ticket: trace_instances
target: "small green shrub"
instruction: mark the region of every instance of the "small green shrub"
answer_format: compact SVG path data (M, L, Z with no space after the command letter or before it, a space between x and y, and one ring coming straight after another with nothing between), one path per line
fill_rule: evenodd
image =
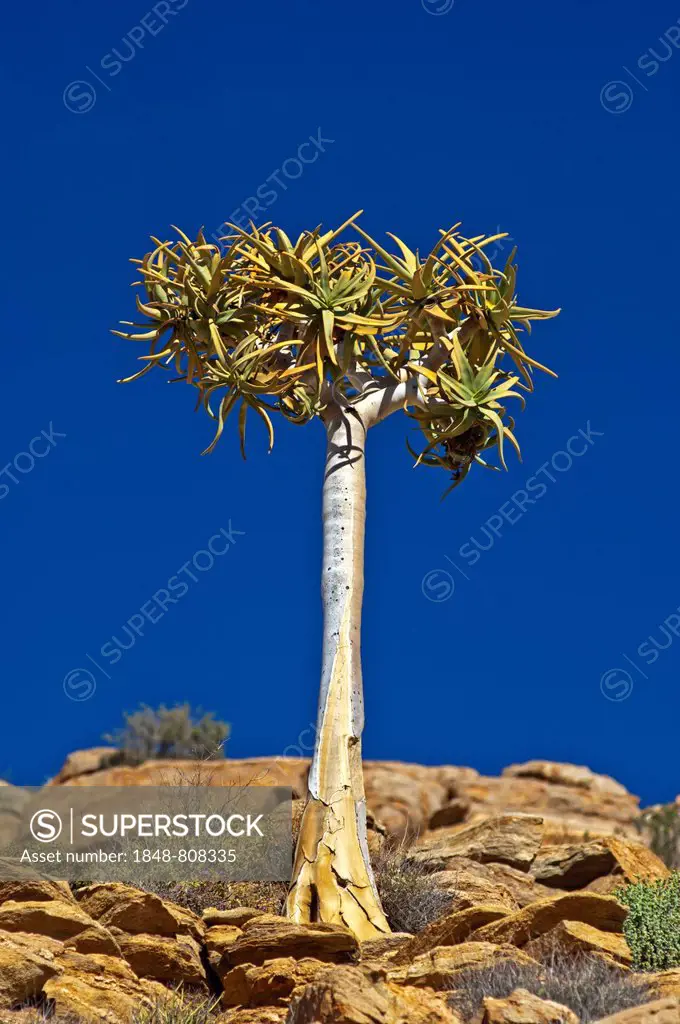
M430 923L445 914L453 905L455 898L453 894L440 888L432 878L431 874L419 863L409 859L406 849L403 845L396 848L385 847L377 857L373 866L377 885L384 912L393 930L418 933Z
M676 803L649 808L642 813L636 823L638 830L648 838L651 848L664 862L671 869L680 869L680 808Z
M650 882L640 882L628 885L617 892L617 897L629 910L623 927L624 934L633 955L633 968L642 971L660 971L680 966L680 872L673 872L668 878Z
M230 726L225 722L215 719L212 713L197 713L202 717L195 717L188 703L169 708L161 704L156 710L144 704L136 712L124 714L125 725L114 733L105 735L104 739L115 744L120 751L122 761L127 764L139 764L150 759L187 759L210 760L224 757L224 746L230 732Z

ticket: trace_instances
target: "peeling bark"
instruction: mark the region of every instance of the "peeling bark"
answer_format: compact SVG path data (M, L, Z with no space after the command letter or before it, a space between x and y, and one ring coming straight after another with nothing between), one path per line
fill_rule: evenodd
M302 820L287 908L288 916L299 923L319 921L345 925L361 940L390 932L380 905L368 851L360 739L364 723L360 644L365 522L365 449L366 425L359 412L349 407L334 407L325 418L328 444L323 494L324 535L322 589L324 620L322 673L315 749L308 784L308 799Z

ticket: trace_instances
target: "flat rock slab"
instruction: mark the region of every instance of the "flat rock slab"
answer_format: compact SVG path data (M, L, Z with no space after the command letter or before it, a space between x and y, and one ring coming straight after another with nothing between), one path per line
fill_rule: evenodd
M483 863L496 862L527 870L535 858L541 844L544 830L542 817L531 815L500 815L470 825L438 830L427 834L419 840L410 858L419 863L426 864L431 871L447 870L453 857L464 857Z
M620 933L627 911L613 896L604 896L591 893L573 893L539 901L498 921L484 926L473 933L470 940L500 943L509 942L520 947L544 934L563 921L580 921L605 931Z

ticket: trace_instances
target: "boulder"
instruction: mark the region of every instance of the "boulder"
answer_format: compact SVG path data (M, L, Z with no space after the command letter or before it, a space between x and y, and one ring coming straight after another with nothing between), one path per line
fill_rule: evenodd
M571 893L539 901L498 921L483 926L472 934L471 941L499 943L512 943L520 947L544 934L564 920L582 922L604 931L621 932L627 910L613 897L587 893Z
M501 815L472 824L446 829L439 829L420 838L410 855L411 859L426 866L433 871L449 870L453 857L464 857L483 863L494 862L506 864L522 870L528 869L539 849L543 836L543 818L532 815Z
M625 787L611 777L593 772L590 768L571 764L537 760L532 760L527 762L508 766L502 772L503 777L536 779L586 790L591 792L622 796L629 796Z
M501 919L509 914L504 907L490 904L464 909L444 916L427 925L421 932L399 947L390 962L396 965L407 964L419 955L437 947L453 946L465 941L471 934L483 925Z
M505 907L509 912L519 909L520 905L510 888L496 873L496 869L515 871L503 865L483 864L466 857L455 857L448 861L448 870L434 872L430 877L432 884L452 895L455 909L464 909L475 906L492 904ZM535 883L523 872L516 871L525 881L525 885L533 891Z
M668 969L664 971L647 975L651 989L658 997L669 996L680 996L680 967Z
M623 935L597 928L583 922L563 920L540 937L529 942L523 947L525 952L539 961L545 960L550 961L555 952L564 954L578 952L603 954L624 965L630 965L632 961L631 951Z
M400 836L407 833L425 829L433 814L449 800L449 787L438 779L436 770L424 766L392 762L364 762L364 779L367 805L389 833Z
M543 999L524 989L518 988L505 998L484 997L483 1001L482 1024L579 1024L579 1018L572 1010L561 1004Z
M73 952L68 952L59 957L60 972L48 980L43 986L44 996L53 1001L56 1017L72 1017L84 1022L101 1021L107 1024L129 1024L131 1018L141 1005L149 1005L149 997L130 967L124 960L98 955L84 955Z
M609 874L615 866L615 858L604 840L571 844L542 846L530 868L530 873L534 879L547 886L568 890L581 889L595 879Z
M544 885L558 887L565 890L581 889L601 878L614 874L618 885L638 879L653 880L667 877L670 873L660 858L642 843L614 836L605 836L601 839L573 844L545 845L540 849L530 869L531 875Z
M321 972L328 969L328 963L311 958L295 959L291 956L269 960L259 965L244 963L231 968L227 967L223 961L217 971L223 989L222 1006L229 1007L286 1006L294 992L308 984Z
M596 1024L680 1024L680 999L676 996L670 996L616 1013L600 1020Z
M76 891L75 895L81 908L104 926L119 928L131 934L140 933L173 936L178 933L189 934L199 941L205 933L205 924L199 917L185 908L157 896L121 883L111 882L91 885Z
M70 945L79 948L82 941L81 953L99 953L106 956L120 956L120 951L111 933L82 910L78 905L52 900L24 901L20 902L8 900L0 905L0 929L11 932L31 933L64 941L70 939Z
M212 966L216 968L225 953L243 933L241 928L234 925L224 924L212 926L208 928L205 935L204 944L207 951L209 961Z
M24 901L44 901L55 900L65 903L76 903L70 888L66 882L43 879L32 879L28 878L24 880L6 881L0 881L0 904L9 901L19 902Z
M102 746L75 751L68 755L62 767L50 784L55 785L70 782L77 777L94 773L109 766L121 758L121 753L116 747Z
M226 910L221 910L211 907L203 910L202 918L206 926L227 925L235 926L240 928L245 922L257 917L263 916L266 912L258 909L245 907L239 907Z
M178 935L174 937L136 933L132 935L118 930L116 934L122 954L137 976L162 981L171 982L185 986L196 986L205 987L206 973L201 958L201 947L190 935Z
M38 996L44 984L59 972L58 956L63 950L62 943L39 936L0 931L0 1009L10 1009L20 1003Z
M428 824L429 830L455 825L465 821L469 814L471 806L469 801L458 797L451 800L433 814L430 819Z
M485 866L490 876L497 884L502 885L509 891L520 908L542 899L553 897L562 891L553 886L549 887L536 881L530 874L504 864L490 864Z
M321 923L309 924L297 924L289 920L271 915L264 915L244 923L241 935L224 952L225 968L245 963L259 965L268 960L290 957L297 959L310 958L331 962L347 961L358 954L358 942L349 930L341 926Z
M437 947L416 957L411 963L387 968L387 979L396 984L445 990L450 990L455 981L455 975L460 972L487 968L491 965L500 961L509 961L520 966L536 966L536 961L513 945L476 941L468 941L455 946Z
M360 961L369 961L373 963L378 960L391 959L396 952L414 937L408 932L395 932L376 938L360 941Z
M350 967L336 967L324 971L299 994L292 1002L287 1024L460 1024L459 1020L447 1004L445 998L425 989L402 988L384 981L380 976Z

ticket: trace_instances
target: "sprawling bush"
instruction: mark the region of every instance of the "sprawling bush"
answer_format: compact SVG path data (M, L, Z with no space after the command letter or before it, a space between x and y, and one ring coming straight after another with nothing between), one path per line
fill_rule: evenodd
M161 704L156 710L144 704L136 712L124 714L125 723L122 728L104 736L106 740L116 745L120 751L122 760L128 764L138 764L150 759L191 759L208 760L224 757L224 746L230 732L230 726L225 722L215 719L212 713L197 712L196 718L189 704L185 703L169 708Z
M643 881L626 886L617 892L618 899L628 907L628 914L624 923L624 934L633 955L633 967L641 971L660 971L680 966L680 872L673 872L668 878L650 882Z
M454 904L454 896L437 885L431 874L421 864L409 859L407 848L403 845L396 847L385 846L373 864L378 889L384 912L393 930L414 933L421 931L427 924L446 913Z
M451 1005L465 1020L469 1020L477 1013L485 997L505 998L518 988L522 988L542 998L564 1005L576 1013L582 1024L598 1020L616 1012L642 1004L650 999L649 988L640 979L597 957L583 954L560 955L556 953L545 965L520 965L510 960L499 960L481 969L469 969L456 975L453 983L455 987L450 999Z

